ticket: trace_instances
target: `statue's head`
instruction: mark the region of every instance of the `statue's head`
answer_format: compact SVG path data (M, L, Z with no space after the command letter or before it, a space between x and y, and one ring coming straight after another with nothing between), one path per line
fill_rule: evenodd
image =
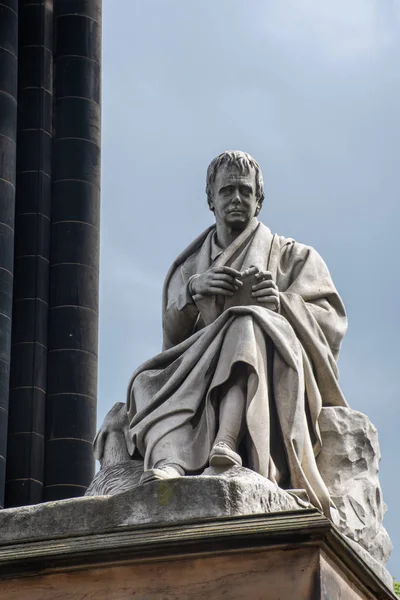
M259 164L249 155L240 151L226 151L214 159L209 166L207 172L207 178L206 191L210 210L214 213L217 225L226 227L230 229L243 230L255 216L259 214L264 198L263 180Z
M213 198L215 191L215 184L218 174L222 169L234 171L243 176L254 174L255 191L255 195L259 206L257 214L260 212L264 198L264 186L262 173L259 165L256 160L246 153L241 151L225 151L212 160L207 170L206 191L209 207L214 213Z

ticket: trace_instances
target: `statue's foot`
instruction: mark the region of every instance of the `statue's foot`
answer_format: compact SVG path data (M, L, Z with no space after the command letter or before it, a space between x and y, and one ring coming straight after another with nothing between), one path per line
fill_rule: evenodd
M239 454L234 451L224 442L219 442L215 444L210 453L209 460L209 464L212 466L231 466L233 465L242 466L242 460Z
M172 466L168 465L164 465L157 468L155 468L144 471L140 479L140 485L149 483L153 481L169 479L180 477L182 476L182 473Z

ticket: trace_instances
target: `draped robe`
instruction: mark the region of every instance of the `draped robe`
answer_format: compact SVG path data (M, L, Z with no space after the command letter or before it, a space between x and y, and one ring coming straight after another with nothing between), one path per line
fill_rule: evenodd
M343 305L324 262L314 249L287 238L272 234L265 225L253 219L247 228L212 262L212 243L215 226L206 230L174 262L165 281L163 299L164 351L135 370L129 385L127 404L132 442L144 458L144 469L170 463L179 465L189 474L200 473L207 465L218 427L218 393L237 363L246 364L246 409L245 413L246 466L287 489L305 489L312 504L329 515L329 493L318 471L315 459L321 444L317 420L322 406L348 406L338 385L337 357L347 323ZM280 292L280 314L255 301L250 305L225 308L223 297L192 298L189 292L189 278L202 273L212 266L230 266L241 271L255 265L260 271L270 270Z

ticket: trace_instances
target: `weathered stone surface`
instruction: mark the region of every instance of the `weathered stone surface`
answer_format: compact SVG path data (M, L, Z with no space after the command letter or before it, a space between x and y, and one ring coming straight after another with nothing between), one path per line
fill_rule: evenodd
M338 560L329 560L320 547L298 543L295 547L244 548L240 546L229 552L214 548L211 539L202 543L211 551L208 555L165 556L158 560L146 558L136 563L128 558L121 562L109 561L100 565L91 565L84 569L59 568L54 572L39 572L28 577L0 579L0 593L2 600L74 600L80 599L113 600L124 600L135 598L150 600L260 600L289 600L370 600L375 597L384 600L394 600L394 594L375 583L374 595L366 591L364 581L350 577Z
M392 546L388 534L382 524L386 507L382 499L382 492L378 478L380 454L377 432L365 414L343 407L328 407L323 409L319 420L322 442L322 448L317 460L318 467L337 509L333 515L335 523L342 533L368 551L380 563L385 564L390 556Z
M109 531L80 536L68 535L51 539L39 538L28 543L12 543L0 546L0 596L2 600L74 600L78 598L95 598L101 600L125 600L132 597L159 600L220 599L241 600L275 599L368 600L395 600L390 576L386 586L351 549L342 536L338 536L329 520L315 509L279 513L177 523L169 526L118 527ZM94 506L91 499L86 499L83 504Z
M46 574L30 577L0 581L0 592L2 600L75 600L79 598L107 600L122 600L138 598L142 600L209 600L250 600L278 598L326 599L326 596L312 594L314 580L319 577L319 561L318 550L312 547L300 547L295 550L257 550L251 552L240 550L226 554L213 550L212 556L192 557L188 556L156 561L146 561L139 564L115 564L66 573ZM361 594L345 598L349 600L368 600L366 595ZM343 586L343 592L351 591L350 585Z
M51 538L98 533L124 526L152 524L167 524L197 520L301 509L304 503L261 476L247 469L237 467L231 469L222 475L212 474L193 477L184 477L150 483L116 495L79 498L0 511L0 544L40 538Z
M286 492L253 471L240 467L233 467L221 474L216 467L209 467L202 475L157 481L144 485L137 484L141 471L141 466L132 461L131 479L122 480L124 485L137 486L125 492L110 491L110 496L95 496L52 502L0 511L0 546L26 541L76 537L122 531L127 527L137 527L139 531L143 526L182 524L226 517L269 514L295 510L304 515L302 508L309 506L301 495L301 490ZM391 578L387 570L356 542L348 538L348 542L386 585L390 587ZM125 463L104 468L102 473L124 467ZM110 481L103 480L101 484L110 485ZM121 490L121 479L117 477ZM127 467L125 474L130 473Z
M376 560L373 556L358 543L352 539L344 535L345 540L351 547L356 552L371 569L385 584L391 590L393 586L393 579L391 575L384 565L380 561Z

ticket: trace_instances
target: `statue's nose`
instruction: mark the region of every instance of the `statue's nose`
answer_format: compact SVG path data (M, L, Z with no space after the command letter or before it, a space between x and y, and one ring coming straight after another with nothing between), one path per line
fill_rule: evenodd
M238 191L236 191L233 198L233 204L239 204L241 203L241 199L240 195Z

